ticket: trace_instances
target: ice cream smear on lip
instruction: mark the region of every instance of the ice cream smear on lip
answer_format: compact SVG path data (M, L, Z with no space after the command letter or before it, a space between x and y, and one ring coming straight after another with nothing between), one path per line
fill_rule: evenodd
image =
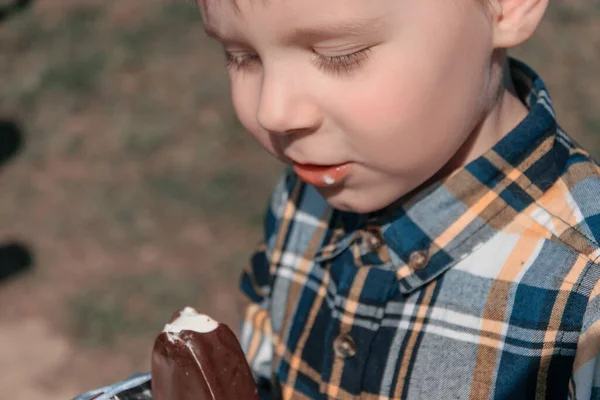
M342 164L344 165L339 165L335 167L335 170L331 173L327 173L323 175L323 182L327 185L332 185L336 183L337 181L337 175L339 175L341 171L345 170L348 166L347 164Z
M332 177L326 174L325 176L324 174L323 180L327 185L331 185L335 183L335 179Z
M198 313L196 310L190 307L186 307L180 312L178 317L173 321L165 325L163 332L172 334L175 333L179 333L183 331L191 331L201 333L206 333L214 331L218 327L219 323L210 317L206 315Z

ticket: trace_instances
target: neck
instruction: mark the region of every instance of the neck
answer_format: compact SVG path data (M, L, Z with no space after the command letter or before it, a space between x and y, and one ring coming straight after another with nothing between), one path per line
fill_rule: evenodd
M506 55L503 50L499 50L495 53L490 74L490 83L481 119L460 149L441 170L417 188L403 197L400 203L405 204L413 199L424 188L451 175L458 170L487 152L498 142L515 128L528 115L528 109L518 97L511 75Z
M503 52L498 51L498 59L492 68L492 73L496 77L491 79L491 86L498 88L491 91L490 96L483 113L480 122L456 154L432 179L437 180L442 179L486 153L490 149L505 136L513 130L528 114L528 109L518 97L510 72L507 58Z

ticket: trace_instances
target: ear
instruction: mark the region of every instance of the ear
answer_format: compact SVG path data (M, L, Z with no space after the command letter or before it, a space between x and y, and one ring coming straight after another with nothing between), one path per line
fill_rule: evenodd
M492 10L494 29L494 48L509 48L517 46L525 42L532 36L542 19L548 5L549 0L490 0Z

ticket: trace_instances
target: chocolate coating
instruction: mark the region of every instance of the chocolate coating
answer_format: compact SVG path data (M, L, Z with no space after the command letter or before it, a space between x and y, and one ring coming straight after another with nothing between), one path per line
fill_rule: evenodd
M162 332L157 338L154 345L152 357L152 390L154 400L229 400L233 399L248 400L259 400L258 393L249 367L243 352L233 332L226 325L220 324L215 330L207 333L202 333L186 330L176 333Z

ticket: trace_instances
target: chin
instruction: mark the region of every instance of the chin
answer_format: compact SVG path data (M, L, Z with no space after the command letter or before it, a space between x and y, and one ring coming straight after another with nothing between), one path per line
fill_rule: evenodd
M362 192L343 188L334 191L326 190L328 189L319 190L327 202L333 207L339 210L361 214L365 214L381 210L394 202L397 198L388 199L384 196L380 196L373 192L367 191Z

